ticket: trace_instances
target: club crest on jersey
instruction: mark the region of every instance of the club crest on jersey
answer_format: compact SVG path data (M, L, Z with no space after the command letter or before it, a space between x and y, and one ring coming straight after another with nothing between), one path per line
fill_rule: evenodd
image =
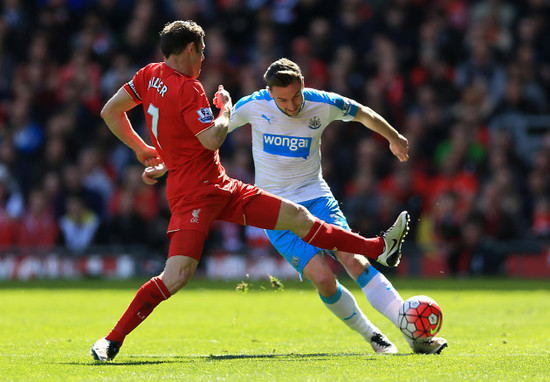
M211 123L214 119L213 114L210 108L209 107L207 108L202 108L196 111L199 116L199 121L203 123Z
M200 207L199 209L193 210L192 213L192 218L190 220L191 223L198 223L199 221L199 214L201 210Z
M314 117L310 119L309 124L309 128L314 130L320 128L321 126L321 121L319 117L318 116L314 116Z
M307 159L310 153L312 138L308 137L298 137L277 135L267 134L263 134L263 147L265 152L275 155L290 157L300 157Z

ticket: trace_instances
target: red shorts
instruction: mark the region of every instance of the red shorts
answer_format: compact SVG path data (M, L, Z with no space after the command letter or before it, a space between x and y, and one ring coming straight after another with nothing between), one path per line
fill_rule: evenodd
M198 240L203 243L214 220L221 220L242 225L249 225L265 229L273 229L277 222L281 204L281 198L257 187L232 178L227 177L221 184L207 186L194 198L184 197L171 199L169 203L172 214L168 229L168 237L172 239L174 233L182 231L198 231L201 233L196 235ZM202 245L195 244L191 246L185 244L187 240L179 239L170 244L169 256L178 255L183 255L199 259L201 254L196 251L202 252ZM188 239L192 233L177 234L180 238L184 236ZM181 242L180 246L175 242Z

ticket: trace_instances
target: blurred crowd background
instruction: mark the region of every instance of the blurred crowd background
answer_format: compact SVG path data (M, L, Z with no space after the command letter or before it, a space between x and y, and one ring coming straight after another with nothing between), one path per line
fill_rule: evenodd
M147 0L3 0L0 16L0 247L11 253L38 253L55 249L77 256L99 248L121 248L125 251L165 257L168 242L165 233L169 216L162 181L152 188L141 181L142 167L129 149L118 142L99 117L104 102L143 65L162 60L157 44L158 33L165 23L177 19L193 19L206 30L206 57L200 78L210 99L222 83L235 100L265 86L261 75L272 61L285 56L301 65L307 86L332 91L357 100L381 114L410 141L410 161L401 164L391 154L385 140L356 123L335 123L326 130L322 142L323 172L353 229L369 237L390 226L399 210L406 208L412 213L412 227L405 253L413 258L438 257L450 274L500 273L506 254L547 244L550 237L550 1L539 0ZM260 230L216 222L209 238L203 257L218 253L241 253L250 256L277 256ZM229 175L252 183L254 177L249 129L243 127L230 135L220 152ZM129 113L136 129L147 136L141 107Z

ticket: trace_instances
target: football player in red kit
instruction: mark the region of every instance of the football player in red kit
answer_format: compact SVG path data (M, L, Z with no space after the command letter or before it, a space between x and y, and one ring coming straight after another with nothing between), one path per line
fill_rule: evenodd
M220 85L214 97L214 105L221 110L215 118L202 85L198 80L205 49L203 29L193 21L176 21L166 25L160 33L160 45L165 62L150 64L139 70L131 80L118 90L102 109L101 115L109 128L121 141L134 150L138 158L147 168L143 174L144 182L151 184L168 170L166 189L171 215L167 234L170 241L168 257L163 272L145 283L138 291L125 312L112 330L92 346L91 353L96 360L109 361L115 357L126 336L146 318L160 302L164 301L186 285L193 275L201 256L204 243L213 220L220 220L267 229L290 230L305 241L320 248L337 249L370 257L387 266L396 267L401 257L401 245L408 230L408 213L401 213L392 227L379 237L366 238L315 218L306 208L262 190L255 186L228 177L220 161L218 150L227 135L232 106L230 94ZM133 128L125 113L139 104L143 106L153 146L146 144Z

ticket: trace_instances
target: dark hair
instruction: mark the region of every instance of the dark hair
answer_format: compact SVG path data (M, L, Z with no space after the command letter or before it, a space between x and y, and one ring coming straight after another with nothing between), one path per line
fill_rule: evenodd
M189 43L194 42L197 50L199 50L201 39L204 39L205 33L201 26L192 21L185 21L179 20L166 24L160 33L160 48L165 58L168 58L172 54L179 54Z
M285 87L289 85L295 81L301 83L303 77L300 68L297 64L290 60L286 58L281 58L270 65L264 75L264 79L266 82L268 87L271 88L275 86L281 87Z

